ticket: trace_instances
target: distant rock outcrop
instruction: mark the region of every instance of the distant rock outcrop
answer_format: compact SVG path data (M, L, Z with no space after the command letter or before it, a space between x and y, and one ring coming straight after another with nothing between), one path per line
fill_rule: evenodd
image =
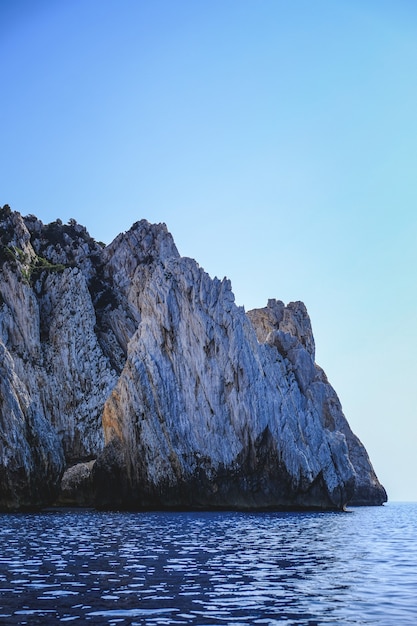
M192 259L180 257L166 226L140 221L105 248L93 240L73 219L66 226L59 221L45 225L33 216L24 217L5 206L0 212L0 509L10 510L41 506L59 500L61 504L96 505L100 507L147 508L238 508L242 509L341 508L347 503L381 504L387 497L376 477L364 447L350 429L336 394L315 361L311 324L304 305L270 300L267 307L248 312L235 304L229 280L211 279Z

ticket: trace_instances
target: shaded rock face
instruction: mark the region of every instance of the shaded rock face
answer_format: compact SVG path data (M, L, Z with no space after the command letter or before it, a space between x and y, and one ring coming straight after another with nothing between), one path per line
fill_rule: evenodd
M147 508L340 508L353 499L361 503L378 504L387 499L362 445L349 428L334 390L314 360L314 340L305 305L270 300L266 308L248 312L235 305L229 280L211 279L193 259L181 258L165 225L151 225L143 219L103 249L78 223L44 225L32 215L25 218L4 208L0 213L0 356L0 508L7 509L38 506L55 500L63 473L60 502L89 505L94 492L98 507Z
M18 376L11 355L0 342L0 462L0 505L3 510L23 509L40 506L54 498L57 492L64 461L63 451L56 433L40 407L31 398L27 388Z

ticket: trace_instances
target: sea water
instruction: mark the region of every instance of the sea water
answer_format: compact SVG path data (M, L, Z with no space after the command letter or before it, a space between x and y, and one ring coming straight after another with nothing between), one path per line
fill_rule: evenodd
M303 513L177 512L130 513L83 511L57 511L27 514L4 514L0 516L0 624L42 624L181 625L269 624L290 625L417 625L417 503L390 503L384 506L352 508L349 512Z

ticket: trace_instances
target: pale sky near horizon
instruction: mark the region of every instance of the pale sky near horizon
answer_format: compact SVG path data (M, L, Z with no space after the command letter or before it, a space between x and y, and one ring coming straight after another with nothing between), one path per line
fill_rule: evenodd
M304 301L311 317L319 362L337 391L351 427L365 444L375 469L391 500L417 500L417 300L416 279L417 257L417 3L409 0L80 0L0 0L0 65L2 92L0 108L0 205L7 204L24 215L33 213L44 222L74 218L85 225L94 239L107 243L139 219L166 223L182 255L194 257L211 276L230 277L237 304L250 308L265 306L269 298Z

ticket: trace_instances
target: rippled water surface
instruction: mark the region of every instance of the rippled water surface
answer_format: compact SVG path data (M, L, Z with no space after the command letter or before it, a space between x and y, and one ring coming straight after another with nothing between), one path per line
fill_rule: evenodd
M0 516L0 624L43 624L78 623L131 625L140 624L189 624L202 625L225 624L292 624L296 625L343 624L382 624L387 626L417 624L417 504L391 503L383 507L354 508L348 513L108 513L85 511L65 511Z

